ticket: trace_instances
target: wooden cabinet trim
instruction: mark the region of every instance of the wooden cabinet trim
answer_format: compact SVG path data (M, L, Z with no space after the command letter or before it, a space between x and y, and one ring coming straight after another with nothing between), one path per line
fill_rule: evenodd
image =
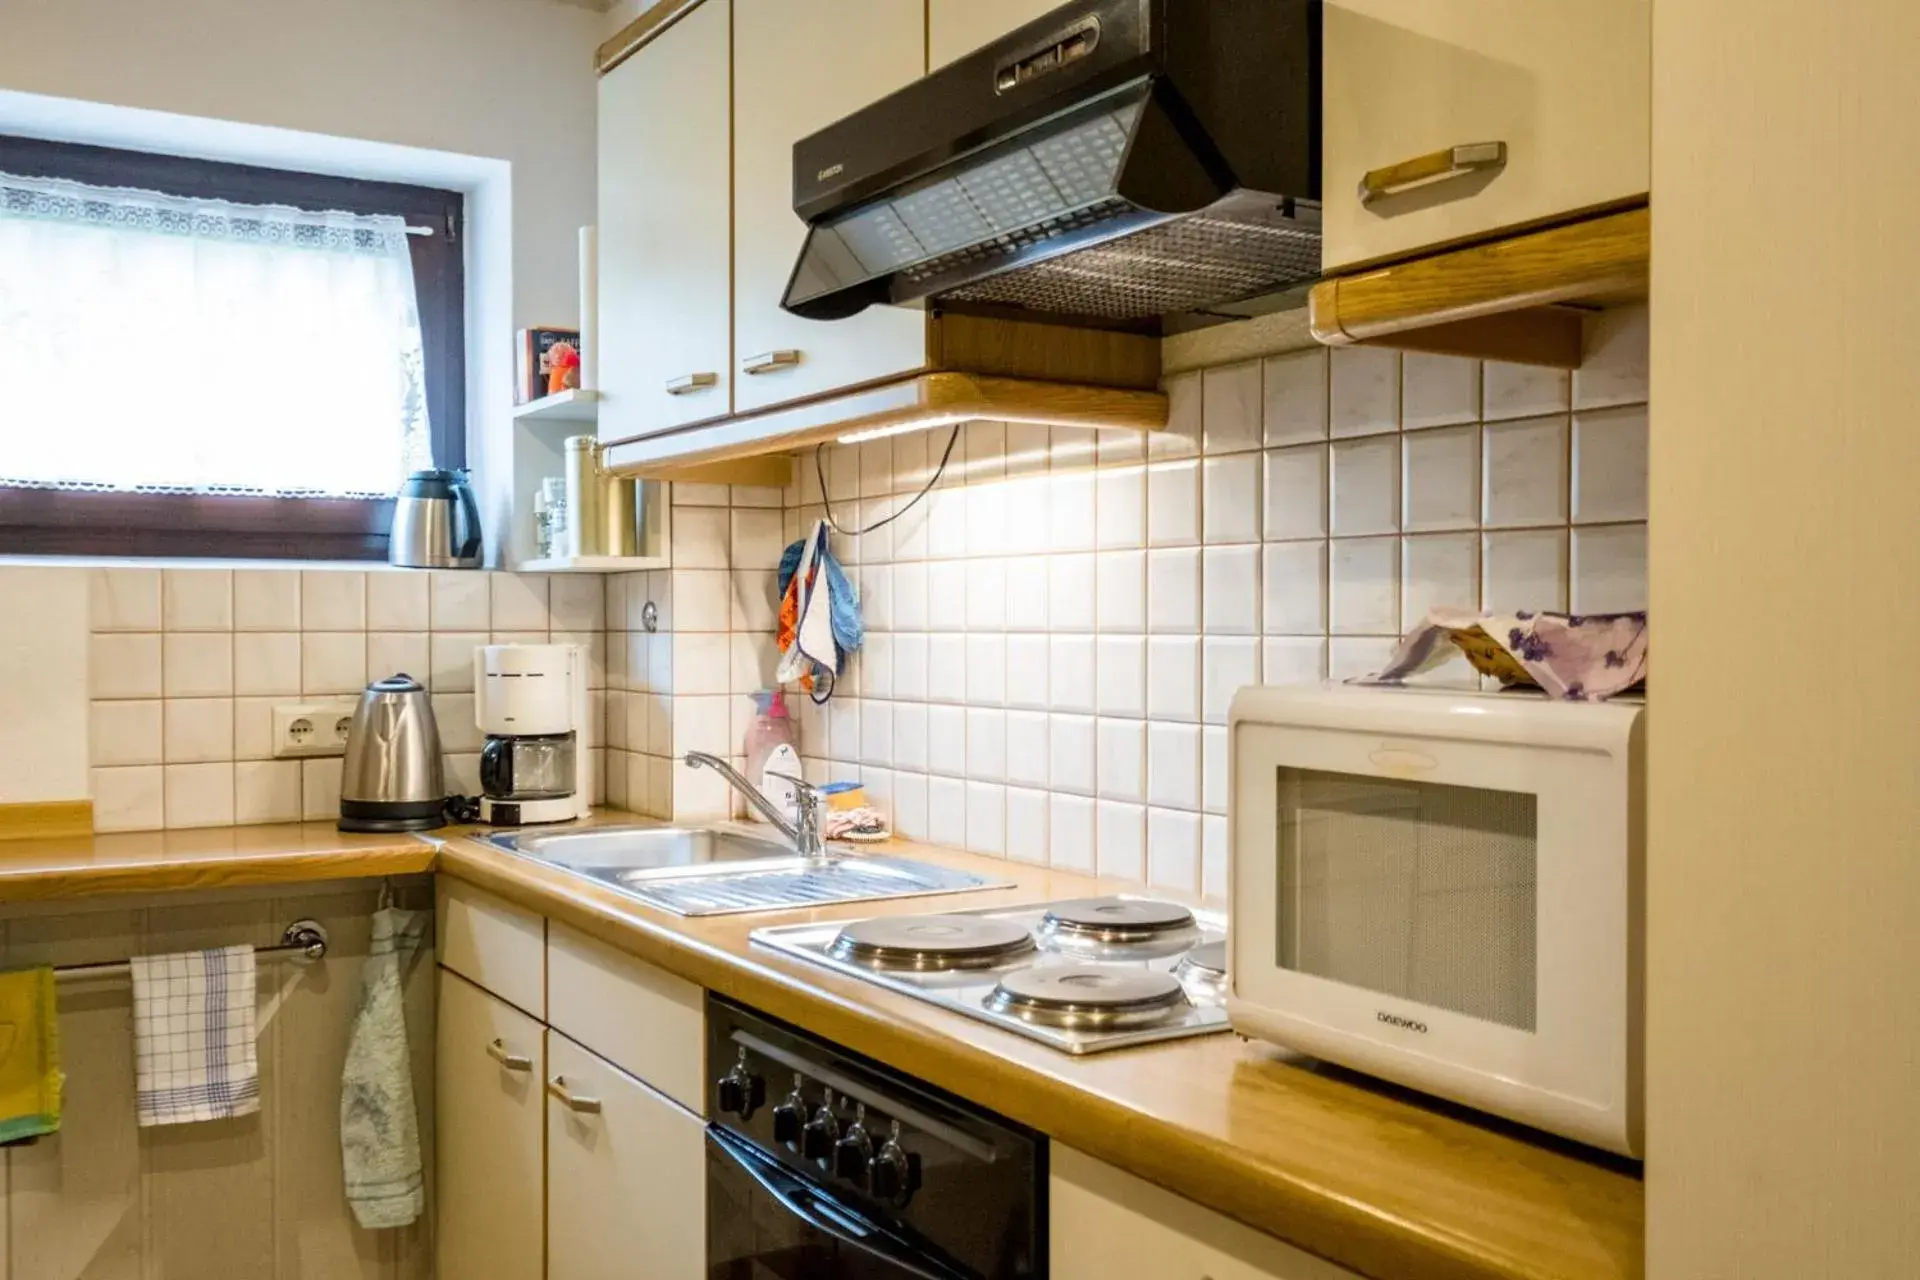
M1569 334L1577 338L1578 318L1545 310L1554 304L1616 302L1645 296L1650 264L1650 209L1642 207L1431 256L1377 270L1325 280L1313 288L1309 300L1311 331L1320 342L1336 346L1362 342L1571 367L1578 365L1577 344L1569 350ZM1537 320L1538 333L1526 326L1492 320L1512 313L1525 313Z
M698 423L672 431L608 443L608 467L622 474L640 474L651 468L722 462L769 453L779 453L852 434L908 429L917 423L937 425L980 419L1028 424L1161 430L1167 425L1168 399L1162 392L1098 387L934 372L763 411Z
M613 36L599 45L595 53L595 66L598 74L605 75L701 5L706 0L660 0L642 13Z

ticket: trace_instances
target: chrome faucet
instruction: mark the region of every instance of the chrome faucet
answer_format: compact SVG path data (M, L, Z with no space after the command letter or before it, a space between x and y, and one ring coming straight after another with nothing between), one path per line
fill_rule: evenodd
M690 768L710 768L718 773L764 817L792 843L799 854L811 860L826 861L827 851L820 833L820 809L823 796L818 788L796 776L770 771L767 775L794 784L796 813L792 820L765 797L758 788L721 758L705 752L688 751L683 762Z

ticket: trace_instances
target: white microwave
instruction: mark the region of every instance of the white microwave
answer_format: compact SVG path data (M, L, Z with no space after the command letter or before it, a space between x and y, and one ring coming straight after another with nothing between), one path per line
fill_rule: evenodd
M1311 685L1245 688L1233 699L1230 720L1230 1017L1240 1033L1613 1151L1638 1157L1641 1148L1642 908L1644 705L1559 702L1523 694Z

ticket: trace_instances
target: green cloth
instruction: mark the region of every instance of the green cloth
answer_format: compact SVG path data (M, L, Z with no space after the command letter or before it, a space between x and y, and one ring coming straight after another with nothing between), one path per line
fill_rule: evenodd
M60 1127L63 1076L60 1069L54 970L45 966L0 973L0 1144L24 1141L55 1133Z

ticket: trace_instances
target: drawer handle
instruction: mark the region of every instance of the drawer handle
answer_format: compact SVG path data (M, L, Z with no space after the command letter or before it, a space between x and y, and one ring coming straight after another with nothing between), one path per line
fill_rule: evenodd
M582 1114L599 1114L602 1110L601 1100L597 1098L573 1094L566 1086L564 1076L556 1075L547 1083L546 1092L574 1112Z
M685 395L714 388L718 382L718 373L702 372L685 375L668 380L665 385L665 389L669 395Z
M1475 173L1503 168L1507 159L1506 143L1500 141L1458 145L1367 172L1358 183L1358 195L1363 206L1396 194Z
M530 1072L534 1065L531 1057L509 1051L502 1040L497 1038L487 1045L487 1053L504 1069L515 1072Z
M749 357L742 361L743 372L749 375L759 375L795 367L801 363L802 353L796 349L779 349Z

